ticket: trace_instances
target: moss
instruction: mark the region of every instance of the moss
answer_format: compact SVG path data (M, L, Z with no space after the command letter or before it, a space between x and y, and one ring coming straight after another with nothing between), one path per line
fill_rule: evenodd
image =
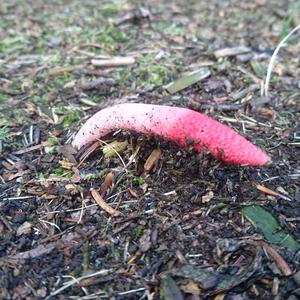
M115 15L119 12L121 8L121 4L116 2L117 1L112 1L112 3L110 3L102 4L100 8L100 12L103 17L110 17Z
M142 225L137 225L134 229L133 233L135 238L140 238L142 235L144 230L144 226Z
M51 84L52 82L55 86L59 86L61 87L67 83L68 82L72 80L73 78L72 74L68 73L66 73L56 76L53 78Z
M138 58L135 65L130 68L121 68L115 71L115 76L117 84L126 86L130 88L131 85L130 82L136 82L136 85L141 88L146 86L150 84L157 85L162 85L170 81L170 80L174 74L174 70L167 67L162 62L158 63L154 60L153 55L144 55Z
M52 172L51 175L56 176L61 176L64 172L64 170L62 168L58 167L59 168L55 168Z
M36 173L36 177L35 175L36 180L40 181L44 181L45 179L45 175L41 172Z
M50 61L53 65L57 66L61 66L62 63L61 58L59 53L56 53L52 55L50 59Z
M117 44L115 43L123 43L129 40L128 36L122 31L119 29L113 26L106 26L99 32L98 33L98 42L99 42L104 46L107 48L112 49L112 50L116 48Z
M38 104L46 104L48 101L48 97L45 95L34 95L31 99L32 102Z
M0 94L0 102L5 102L7 100L7 96L1 93Z
M180 24L176 24L172 21L160 21L152 24L152 29L155 31L165 32L163 33L171 36L184 36L187 32L187 28Z
M0 143L6 141L8 138L9 130L7 126L2 126L4 127L0 127Z
M24 42L21 38L15 37L10 38L2 39L0 42L0 53L10 54L19 50L21 50L25 47Z
M79 118L79 113L76 111L72 111L74 112L69 112L65 113L64 117L63 115L62 123L65 128L70 127L74 122L78 121L80 117Z
M137 79L137 82L141 85L145 85L145 83L159 85L163 84L165 82L170 78L171 74L167 67L162 66L164 65L160 65L152 64L154 65L142 66L138 67L135 71Z
M143 183L143 179L139 176L135 176L137 177L134 177L133 181L134 185L137 185L138 186L142 184Z
M111 38L116 42L125 42L129 40L128 36L123 32L118 29L114 28L110 31Z
M51 147L57 145L58 145L58 143L57 138L53 136L49 136L47 142L48 142L48 146Z
M244 83L249 85L253 83L253 80L250 78L244 78L243 80L243 84Z
M25 114L23 109L12 109L14 110L8 109L4 109L0 110L0 126L14 126L18 124L23 124L27 122L29 122L29 117L26 113Z

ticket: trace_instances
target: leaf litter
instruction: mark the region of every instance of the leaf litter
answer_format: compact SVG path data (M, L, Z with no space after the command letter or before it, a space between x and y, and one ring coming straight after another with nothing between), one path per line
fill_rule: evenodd
M300 201L299 170L299 60L296 29L287 44L277 53L275 67L269 72L268 97L261 95L261 83L266 77L266 68L276 47L299 24L296 4L275 1L233 2L230 7L226 1L197 1L184 6L178 1L148 2L142 5L131 1L107 1L100 6L94 1L58 1L54 3L1 1L0 13L0 151L0 299L66 298L87 299L155 299L161 297L173 299L257 299L261 298L294 299L299 295L299 205ZM266 151L273 158L273 164L266 168L227 166L213 160L205 151L198 155L188 149L179 149L171 143L137 134L118 132L78 153L68 146L78 130L88 117L102 108L126 102L132 102L189 107L225 123ZM206 67L209 77L202 78L196 73L182 82L182 75ZM102 149L111 143L118 146L106 158ZM90 190L97 191L98 204L93 197ZM169 92L164 88L171 82L173 86Z

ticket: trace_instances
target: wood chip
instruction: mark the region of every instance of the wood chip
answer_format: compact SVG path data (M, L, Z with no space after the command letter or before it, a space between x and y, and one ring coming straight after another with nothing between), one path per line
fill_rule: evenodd
M165 89L171 94L173 94L186 88L210 76L211 72L208 68L202 68L184 75L180 78L169 84L165 86Z
M225 294L223 293L221 293L217 295L216 296L213 300L223 300L225 298Z
M132 57L111 57L113 58L105 59L92 59L91 62L94 66L99 67L111 67L126 66L131 65L135 63L135 59Z
M84 104L88 106L89 106L93 107L98 105L97 103L89 99L85 98L80 98L79 101Z
M3 167L10 171L14 170L15 169L14 165L6 161L2 161L2 163Z
M256 187L258 190L268 195L276 196L284 200L289 201L293 201L290 198L284 195L270 189L262 185L257 184Z
M191 294L196 296L200 296L201 292L201 290L196 282L190 281L189 282L180 286L180 289L186 293L187 294ZM201 299L198 297L193 297L196 299ZM215 298L214 300L216 300Z
M75 66L70 66L54 68L50 70L49 71L49 75L52 76L60 75L60 74L73 72L73 71L82 69L85 66L83 65L73 65Z
M159 159L161 155L161 150L159 149L154 149L151 153L147 160L146 161L144 165L144 169L146 172L150 172L156 165L157 164Z
M266 194L274 196L277 196L277 192L274 191L264 186L258 184L257 186L256 184L256 188L260 191Z
M143 234L139 240L139 251L143 253L147 252L151 247L152 246L151 237L151 230L149 229L145 230L144 230Z
M69 170L73 170L72 169L75 165L74 163L63 160L59 160L59 164L60 164L62 168Z
M112 185L113 181L113 176L115 175L111 172L109 172L106 176L103 183L102 184L100 188L100 194L103 198L104 195L107 191Z
M183 300L184 298L180 290L177 285L177 284L173 279L172 277L167 275L168 276L164 276L161 280L161 284L160 289L161 290L165 300Z
M104 86L112 86L115 84L115 80L114 78L100 77L93 80L84 82L82 82L80 87L84 90L99 90L103 89Z
M280 254L273 248L265 242L263 241L258 241L258 244L262 246L270 257L273 259L277 266L284 276L289 276L293 273L290 267L289 266Z
M103 277L97 278L99 277L95 278L93 277L91 278L83 279L79 281L79 286L82 287L86 287L94 285L99 285L101 283L108 281L112 279L112 277Z
M260 85L257 84L253 84L248 87L244 89L232 92L229 96L234 100L236 101L246 96L251 93L255 92L255 91L259 90L260 86Z
M250 52L251 52L251 49L247 47L243 46L237 46L239 47L225 48L214 51L214 54L216 58L228 57L229 56L234 56L245 53Z
M200 210L193 211L184 215L183 214L182 221L186 221L190 220L193 216L198 216L203 214L203 209L198 209Z
M132 189L128 189L128 191L132 197L136 198L140 197L139 196L136 190Z
M25 222L17 228L16 235L19 236L24 235L22 234L27 234L31 232L32 225L31 223L26 221L27 222Z
M77 150L70 144L66 144L66 145L61 146L58 148L59 154L60 152L63 156L65 158L71 163L76 164L77 162L75 158L75 154L77 154Z
M134 220L129 220L131 221L126 222L123 224L117 227L113 230L113 235L115 235L119 233L125 229L129 226L130 226L130 225L133 221Z
M214 195L213 191L209 191L209 192L202 196L202 203L208 203L214 196Z
M97 190L93 189L91 189L91 193L94 199L100 207L112 216L118 216L120 214L119 211L118 211L113 208L108 204L105 201L101 196Z
M38 150L48 145L48 141L45 141L41 143L42 144L31 146L32 147L27 147L22 149L15 152L13 153L17 155L18 155L26 153L33 151Z
M85 150L81 156L80 155L79 161L78 168L89 156L90 155L102 144L98 141L97 141L91 145L86 149Z
M256 109L256 113L262 116L266 117L270 119L274 119L276 116L276 112L271 109L264 107L257 107Z
M17 253L17 254L6 257L6 258L17 259L30 259L42 256L42 255L46 255L52 252L52 251L55 247L55 243L49 243L46 245L39 245L36 247L30 250L23 252Z
M10 181L16 178L21 177L26 174L30 173L30 170L21 170L16 173L5 173L4 172L3 177L5 181Z

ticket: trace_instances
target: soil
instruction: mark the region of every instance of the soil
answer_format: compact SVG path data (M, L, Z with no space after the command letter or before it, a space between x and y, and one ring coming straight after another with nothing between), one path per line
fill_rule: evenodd
M300 295L300 253L297 246L300 241L300 147L300 91L299 32L294 34L278 53L267 95L263 89L268 66L273 52L282 38L300 22L298 1L217 1L134 1L66 1L14 1L2 0L0 8L0 283L0 299L282 299L296 300ZM70 145L75 134L90 115L105 107L124 102L163 104L190 108L209 115L232 128L263 149L272 159L272 165L263 167L231 166L215 160L205 151L198 154L188 147L180 148L173 143L135 133L120 131L77 152ZM259 208L273 216L278 228L294 239L296 250L283 241L276 243L263 227L246 213L245 207ZM201 80L175 92L168 90L168 85L185 74L202 68L209 71ZM98 62L111 57L130 57L128 65L97 66Z

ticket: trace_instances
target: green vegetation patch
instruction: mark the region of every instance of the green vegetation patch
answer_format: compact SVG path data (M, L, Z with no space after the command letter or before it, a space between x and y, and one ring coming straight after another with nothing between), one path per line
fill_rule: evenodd
M173 68L168 67L162 62L156 62L152 54L147 54L137 58L136 63L133 67L129 68L121 68L115 71L115 77L118 84L123 85L124 83L128 86L131 86L129 82L135 82L136 86L140 88L145 87L150 84L155 85L162 85L170 81L170 79L174 76L174 72Z
M0 94L0 102L5 102L7 100L7 96L1 93Z
M100 12L103 17L111 17L119 13L122 7L122 3L119 1L113 1L110 3L108 3L100 5Z
M252 224L262 232L264 236L270 243L288 248L293 251L300 249L300 244L287 232L283 231L276 219L268 212L264 209L259 206L252 205L254 206L248 206L242 209L243 214Z

